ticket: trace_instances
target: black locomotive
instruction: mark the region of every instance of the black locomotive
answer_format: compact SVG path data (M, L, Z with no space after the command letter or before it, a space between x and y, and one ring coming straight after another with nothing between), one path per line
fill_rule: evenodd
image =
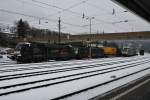
M16 57L15 57L18 62L38 62L50 60L67 60L75 58L76 54L75 56L74 49L69 45L54 44L38 43L26 43L19 45L16 47L20 49L15 49L18 50L19 53L17 53Z

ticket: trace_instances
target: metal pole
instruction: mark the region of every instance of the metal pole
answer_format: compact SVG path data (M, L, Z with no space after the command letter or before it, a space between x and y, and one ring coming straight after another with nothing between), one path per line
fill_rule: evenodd
M87 18L90 22L90 32L89 37L90 35L89 39L89 43L90 41L91 42L92 38L91 37L92 34L91 29L92 25L91 27L92 23L93 22L91 22L93 18L94 20L94 17L87 17L86 20ZM90 43L89 44L89 58L92 58L92 52L91 47L91 43Z
M59 32L58 43L62 42L61 41L61 21L60 16L58 21L59 25L58 23Z
M90 35L91 33L91 21L92 19L90 17Z
M89 58L92 58L91 45L91 39L92 41L91 37L90 35L90 42L89 53ZM90 20L90 34L91 36L91 22L92 18L88 19Z

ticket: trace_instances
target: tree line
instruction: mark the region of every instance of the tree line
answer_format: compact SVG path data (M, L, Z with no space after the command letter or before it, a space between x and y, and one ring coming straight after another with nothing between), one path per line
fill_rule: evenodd
M15 23L16 25L16 30L17 28L16 32L18 37L24 38L29 36L34 37L39 37L44 35L53 36L58 36L59 33L57 31L53 31L46 29L39 29L34 27L30 27L29 23L26 21L24 21L21 19ZM67 35L67 33L60 33L63 35Z

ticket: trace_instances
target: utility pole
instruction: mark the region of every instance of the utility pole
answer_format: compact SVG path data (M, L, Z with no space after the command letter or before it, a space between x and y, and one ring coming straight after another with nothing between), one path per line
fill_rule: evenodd
M61 20L59 16L58 24L59 34L58 39L58 43L62 42L61 41Z

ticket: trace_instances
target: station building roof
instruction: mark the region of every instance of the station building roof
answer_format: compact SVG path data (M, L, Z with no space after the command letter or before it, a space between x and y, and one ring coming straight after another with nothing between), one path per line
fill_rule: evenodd
M139 16L141 16L141 17L149 22L150 22L150 0L111 0L114 1L117 3L118 3L127 8Z

